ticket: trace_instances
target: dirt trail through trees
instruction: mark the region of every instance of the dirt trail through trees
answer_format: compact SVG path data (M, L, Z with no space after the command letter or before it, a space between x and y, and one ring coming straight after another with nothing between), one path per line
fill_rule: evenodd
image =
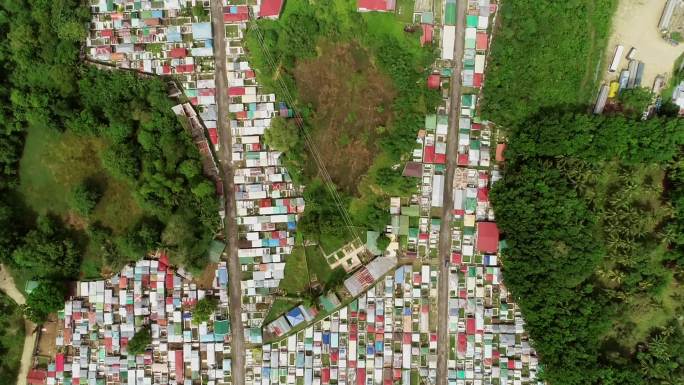
M25 337L24 346L21 359L21 363L18 376L17 385L26 385L28 372L31 367L33 352L33 347L35 346L36 336L34 332L36 325L26 319L24 322L25 330ZM21 305L25 304L25 298L23 295L17 288L12 277L7 269L4 265L0 265L0 290L6 294L18 304Z

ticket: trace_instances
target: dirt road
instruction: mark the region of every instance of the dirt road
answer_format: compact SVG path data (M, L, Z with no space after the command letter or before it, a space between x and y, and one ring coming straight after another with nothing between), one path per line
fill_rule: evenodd
M229 102L228 97L225 27L223 17L222 2L217 0L211 1L212 24L214 37L215 59L215 75L217 95L218 121L220 144L219 158L222 177L226 214L224 222L225 237L228 243L228 256L230 307L230 317L232 340L231 344L232 360L232 384L245 384L244 372L245 366L245 336L241 316L242 312L241 305L242 293L241 266L238 258L236 209L234 189L234 172L232 162L232 137L229 124L228 115Z
M642 86L651 87L656 76L663 73L667 78L671 74L675 60L684 52L684 43L673 47L662 38L658 29L658 25L662 12L667 0L620 0L614 16L610 38L604 54L601 77L608 81L615 80L619 75L619 71L615 73L608 73L607 69L613 57L615 46L621 43L625 48L625 56L631 47L637 48L636 59L645 63ZM624 56L620 64L620 69L626 68L628 63Z
M36 333L34 333L36 325L26 319L24 322L25 334L26 335L21 359L21 363L17 381L17 385L26 385L28 372L31 368L33 353L33 349L35 345L36 337ZM18 290L11 275L4 265L0 265L0 290L6 294L18 304L21 305L25 304L25 298L22 293Z
M443 262L450 260L451 248L451 225L453 201L453 182L455 170L457 166L458 136L458 124L460 109L462 59L464 51L464 41L466 1L458 1L457 20L454 53L454 64L451 87L451 102L449 114L449 129L447 139L447 162L442 213L442 219L440 229L439 250L440 268L438 284L438 322L437 326L438 340L437 385L448 385L448 372L447 361L449 353L448 309L449 291L449 263Z

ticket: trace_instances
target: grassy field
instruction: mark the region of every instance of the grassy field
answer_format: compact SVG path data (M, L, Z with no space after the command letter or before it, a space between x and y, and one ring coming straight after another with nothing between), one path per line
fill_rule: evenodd
M13 385L16 383L24 342L25 331L24 330L24 321L20 307L5 294L0 291L0 383L4 385Z
M391 125L391 104L396 93L390 79L381 73L372 62L369 51L357 43L353 42L348 44L337 44L323 43L319 47L321 54L313 60L299 61L294 71L297 88L302 103L313 106L315 112L310 120L314 130L313 139L325 165L333 180L342 190L351 195L357 194L357 186L361 178L368 170L379 151L378 142L386 127ZM318 172L314 167L308 174L313 176Z
M295 246L291 255L287 257L284 275L286 276L280 283L279 287L289 295L298 294L306 290L310 281L306 254L303 246Z
M332 276L332 270L325 259L318 246L308 246L305 248L306 254L307 264L309 268L309 275L313 281L314 276L320 282L324 283L328 281Z
M19 192L24 196L26 204L38 214L52 213L59 216L73 229L78 231L86 229L89 223L99 222L104 226L110 228L115 235L123 233L134 225L143 212L134 199L132 187L123 182L110 178L101 165L99 153L106 145L102 140L91 136L81 136L70 133L61 133L55 130L35 127L29 131L20 165L20 181ZM89 218L83 217L70 208L68 201L71 190L84 180L94 185L102 192L102 196ZM94 278L99 276L102 262L96 251L86 245L86 250L82 267L82 273L85 278Z

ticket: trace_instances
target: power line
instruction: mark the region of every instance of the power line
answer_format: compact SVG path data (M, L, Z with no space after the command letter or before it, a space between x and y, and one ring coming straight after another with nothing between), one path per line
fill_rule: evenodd
M348 230L354 239L359 239L350 216L325 165L319 152L304 125L300 119L301 115L295 113L295 123L304 137L306 145L313 157L317 165L318 171L323 179L324 183L334 202ZM275 75L277 67L274 59L265 43L265 40L251 9L250 7L249 11L250 21L251 19L250 28L255 31L260 48L273 72ZM287 86L281 77L276 74L276 80L282 95L290 107L295 111L295 106L294 99Z

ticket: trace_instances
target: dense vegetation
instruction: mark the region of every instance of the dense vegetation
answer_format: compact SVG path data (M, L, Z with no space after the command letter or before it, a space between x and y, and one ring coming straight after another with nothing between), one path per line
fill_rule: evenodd
M153 247L169 246L178 262L193 268L201 268L205 262L207 248L218 222L213 184L203 177L198 152L171 110L164 80L138 77L130 73L97 70L80 63L79 48L85 35L89 11L76 0L37 1L1 0L0 5L0 34L5 37L0 43L0 97L0 261L11 265L22 279L39 279L59 293L60 282L81 276L98 277L103 266L115 269L126 262L140 258ZM35 319L44 318L45 310L53 307L40 296L29 300L28 314ZM26 136L34 144L22 154ZM121 196L128 197L129 206L121 206Z
M675 384L684 381L682 326L684 306L684 182L683 173L684 122L667 115L673 110L664 107L659 115L647 121L638 120L651 95L638 89L621 96L622 108L608 116L586 116L595 88L595 72L604 48L614 1L579 0L570 2L506 1L501 8L501 29L494 41L484 94L483 115L502 125L508 141L504 178L493 187L491 198L508 247L503 250L504 279L520 305L543 368L544 379L553 384Z
M211 316L217 308L218 304L217 300L213 298L203 298L197 302L193 310L192 317L193 323L198 325L209 320Z
M22 314L20 307L5 294L0 291L0 383L10 385L15 384L17 380L20 363L24 341L24 336L25 332Z
M306 130L315 138L321 128L311 123L327 111L316 109L306 86L298 83L302 63L307 63L307 70L319 63L325 63L326 57L340 53L329 48L331 42L339 49L347 49L352 52L353 64L364 63L356 70L350 68L342 74L347 82L379 82L378 78L386 76L392 89L387 89L384 93L394 95L389 104L364 105L366 109L373 108L378 116L390 111L389 125L376 127L371 123L361 129L359 137L353 137L349 128L338 136L327 138L339 147L346 147L350 141L356 144L348 152L351 159L354 149L366 147L373 155L372 165L363 172L363 176L358 185L340 185L341 181L335 181L345 205L350 211L353 223L361 229L383 229L388 221L387 206L388 196L397 194L406 195L415 190L415 183L400 177L400 171L389 167L403 163L414 146L416 133L422 126L426 112L435 110L441 94L425 88L425 78L434 57L431 47L420 48L417 36L403 33L403 26L393 14L360 14L355 11L356 1L340 0L321 2L310 2L306 0L287 1L282 17L277 21L259 20L259 28L270 56L264 55L258 35L253 31L246 37L250 63L257 68L258 80L283 96L276 80L281 79L293 95ZM285 152L286 163L295 181L306 186L305 196L307 207L300 228L307 239L318 240L328 253L341 246L340 240L349 239L344 223L325 185L319 178L312 156L306 151L305 142L293 123L276 122L266 137L268 145ZM344 123L351 125L361 119L356 112L350 111ZM332 100L338 110L356 101ZM377 67L378 74L373 76L364 71L368 67Z
M603 54L610 28L610 18L617 2L613 0L577 0L560 2L547 0L502 1L499 15L500 27L494 40L488 60L487 78L485 83L483 104L489 119L501 125L506 125L529 117L544 107L582 108L596 92L596 79L599 63Z
M136 332L132 338L128 342L127 348L127 352L132 355L142 354L152 342L150 327L146 326Z
M680 333L681 324L676 315L683 311L681 279L684 268L681 252L669 248L678 243L674 236L681 217L673 219L673 207L667 203L663 186L666 174L680 168L683 161L679 149L684 142L684 122L666 118L656 118L643 122L617 117L591 117L569 113L549 113L513 127L510 131L507 167L504 179L491 191L498 223L506 235L509 247L504 250L505 281L518 298L536 347L541 355L547 377L554 384L575 384L598 383L640 384L658 380L660 375L652 372L664 357L650 357L648 361L641 360L652 339L665 339L663 328L669 327L670 333ZM683 348L681 340L671 339L665 353L673 355ZM634 366L642 366L642 372L634 371ZM665 183L676 182L669 177Z

